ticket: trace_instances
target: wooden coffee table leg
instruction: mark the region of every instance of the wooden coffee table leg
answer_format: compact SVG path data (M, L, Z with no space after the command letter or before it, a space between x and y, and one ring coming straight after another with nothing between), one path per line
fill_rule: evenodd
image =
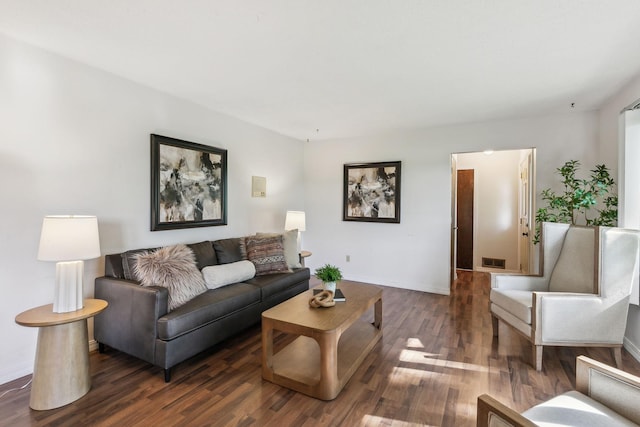
M262 321L262 377L267 380L273 381L273 329L271 321L263 318Z
M321 372L318 394L318 398L326 400L332 400L338 395L341 389L338 374L338 345L339 337L335 330L318 335L317 340L320 350L320 368Z
M377 329L381 329L382 327L382 299L380 299L375 303L374 314L374 325Z

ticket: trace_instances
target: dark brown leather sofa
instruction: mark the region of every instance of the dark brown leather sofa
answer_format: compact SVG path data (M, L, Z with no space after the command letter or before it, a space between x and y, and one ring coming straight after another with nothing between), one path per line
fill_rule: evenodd
M257 276L245 281L206 291L173 311L168 312L168 290L161 287L144 287L131 277L130 268L132 255L142 250L136 250L105 256L105 276L95 279L95 298L106 300L109 304L106 310L94 318L94 335L101 353L105 351L105 346L127 353L164 369L165 381L170 382L172 367L259 322L263 311L308 289L310 274L309 268L298 268L286 273L280 273ZM193 249L199 269L212 265L225 264L244 259L239 237L186 245Z

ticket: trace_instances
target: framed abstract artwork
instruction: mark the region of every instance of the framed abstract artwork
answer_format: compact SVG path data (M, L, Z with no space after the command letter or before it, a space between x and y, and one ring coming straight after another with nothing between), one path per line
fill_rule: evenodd
M401 161L395 161L385 162L344 164L343 213L343 221L357 221L391 223L400 223Z
M227 151L222 149L159 135L151 134L151 231L198 227L227 225Z

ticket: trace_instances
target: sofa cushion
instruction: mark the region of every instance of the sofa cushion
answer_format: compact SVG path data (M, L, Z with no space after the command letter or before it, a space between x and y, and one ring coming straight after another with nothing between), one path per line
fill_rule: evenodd
M290 271L285 260L282 234L275 236L250 236L246 238L246 243L247 257L255 266L257 276Z
M206 267L218 264L215 251L211 241L203 241L203 242L188 244L187 245L194 253L198 270L201 270Z
M208 266L202 269L203 277L208 288L213 289L230 284L242 282L246 280L254 277L256 272L254 264L247 260L232 263L219 265Z
M289 268L301 268L300 257L298 250L298 229L293 229L295 230L286 231L283 233L256 233L256 236L277 236L281 235L283 239L283 246L284 250L285 260Z
M492 289L490 293L490 301L524 322L530 325L532 321L531 308L532 310L532 291L522 290Z
M213 244L218 264L225 264L245 260L247 259L244 238L234 238L222 239L214 241Z
M538 425L545 426L608 426L612 427L621 426L638 426L636 424L595 400L583 394L576 391L570 391L549 400L539 405L533 407L522 413L523 416Z
M152 252L145 252L135 255L136 263L134 271L136 276L143 286L158 286L168 288L168 310L173 310L207 290L204 280L195 263L195 256L192 250L185 245L179 244L158 249Z
M119 279L125 279L122 258L121 254L106 254L105 257L105 276L111 277Z
M277 294L297 284L310 278L310 270L307 268L302 268L300 269L295 269L290 273L279 273L253 277L253 279L247 280L245 282L260 288L261 292L261 296L263 301L268 299L272 296Z
M156 249L138 249L134 250L131 250L124 252L120 255L122 264L124 278L128 280L139 280L136 276L135 272L136 258L138 254L150 252Z
M244 283L237 283L204 292L175 310L158 319L158 338L164 340L170 340L238 311L246 309L249 305L260 303L260 291L257 287Z

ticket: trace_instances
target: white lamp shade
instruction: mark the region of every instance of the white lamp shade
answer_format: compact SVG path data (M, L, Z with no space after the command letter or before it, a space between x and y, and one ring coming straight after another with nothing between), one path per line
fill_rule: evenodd
M299 231L306 231L305 215L305 211L287 211L286 215L285 226L285 230L292 230L296 229Z
M100 256L100 248L97 218L96 216L85 216L69 215L67 216L46 216L43 221L38 254L37 259L43 261L71 261L92 259Z

